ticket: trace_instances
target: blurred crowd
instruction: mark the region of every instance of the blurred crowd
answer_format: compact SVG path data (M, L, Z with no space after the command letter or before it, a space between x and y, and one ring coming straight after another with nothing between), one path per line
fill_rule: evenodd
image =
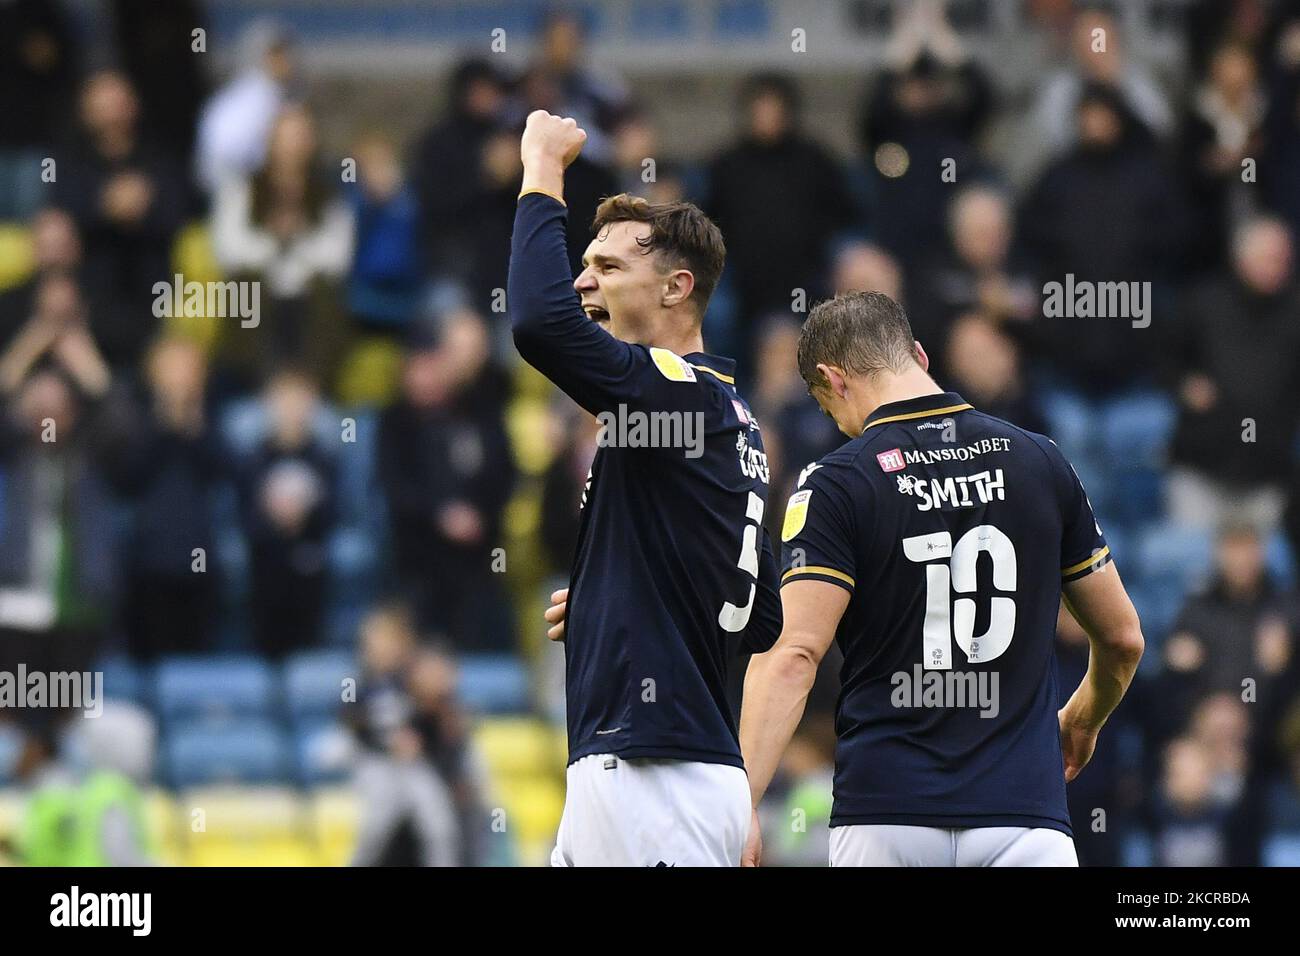
M1030 3L1022 26L1046 42L1029 109L1018 108L933 2L899 5L883 56L842 92L858 116L851 155L830 149L794 75L757 71L737 84L731 141L707 157L619 78L592 68L582 17L558 8L543 20L522 70L471 55L438 80L444 104L408 142L371 116L343 116L310 97L295 36L271 22L253 26L220 76L189 52L200 3L115 0L110 58L87 56L60 2L0 3L0 219L24 225L31 263L0 292L0 527L0 669L83 670L109 652L146 664L177 655L250 650L274 662L323 646L354 649L364 665L360 706L349 711L367 809L358 860L472 861L483 784L455 697L455 659L475 654L513 654L536 672L535 712L556 716L556 648L539 648L534 604L568 574L583 483L599 437L595 421L521 369L510 345L504 294L524 116L538 107L578 118L590 140L565 177L570 253L576 271L598 199L620 191L696 202L718 221L729 246L725 276L705 319L706 346L736 359L773 465L770 501L783 502L801 468L843 441L806 393L794 362L800 319L816 300L842 290L881 290L903 302L941 382L984 410L1054 437L1077 467L1144 619L1149 652L1138 682L1070 796L1084 863L1228 864L1277 860L1278 835L1300 839L1300 615L1293 556L1300 552L1300 290L1294 253L1300 226L1300 3L1189 3L1181 75L1157 76L1104 8ZM775 860L823 862L836 675L830 660L768 810L805 809L810 823L771 847ZM1045 315L1044 284L1145 282L1151 321ZM171 308L173 282L256 282L256 321ZM1059 662L1062 700L1086 668L1086 638L1062 615ZM326 121L351 131L343 152L326 153L319 127ZM178 256L198 241L208 273L178 272Z

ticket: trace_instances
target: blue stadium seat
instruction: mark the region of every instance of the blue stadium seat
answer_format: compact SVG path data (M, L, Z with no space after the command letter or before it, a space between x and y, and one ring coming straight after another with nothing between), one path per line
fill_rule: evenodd
M374 465L378 451L378 415L373 411L362 409L349 409L341 415L355 421L354 442L340 443L338 458L338 476L337 480L340 506L344 523L369 525L382 524L382 511L375 510L383 504L382 492L376 480Z
M112 656L101 660L94 666L94 670L103 674L103 697L125 700L148 705L147 683L144 675L138 666L125 656Z
M1106 516L1109 520L1127 523L1135 523L1147 521L1162 514L1164 506L1163 477L1161 472L1155 469L1143 468L1117 473L1109 488L1105 501ZM1092 484L1085 484L1091 500L1094 493Z
M372 535L365 529L353 526L340 528L328 540L331 580L332 588L336 594L340 592L367 602L378 571L380 559L377 543Z
M1157 469L1165 466L1177 418L1177 407L1167 395L1153 390L1132 395L1111 403L1100 420L1102 452L1110 466L1121 470L1136 469Z
M12 782L12 771L17 763L24 745L23 732L11 722L0 722L0 786L5 786Z
M690 33L691 19L686 4L677 0L638 0L633 5L628 18L627 31L632 35L645 40L657 39L684 38Z
M1172 578L1181 581L1183 590L1194 588L1205 581L1212 572L1214 556L1213 536L1208 532L1170 523L1158 523L1144 528L1138 543L1139 558L1142 574L1150 580Z
M335 720L308 720L296 725L293 740L295 766L298 782L307 787L338 782L346 779L350 770L353 741L347 729Z
M366 607L354 601L332 601L326 609L324 628L326 644L331 647L350 649L357 647L360 625L366 613Z
M731 39L752 39L765 36L769 29L770 19L770 10L766 0L721 0L717 7L715 26L716 34Z
M286 735L277 724L261 719L245 719L215 726L204 723L186 723L172 729L165 736L163 748L165 774L168 783L174 788L227 783L260 784L286 782L291 778L292 762Z
M1263 864L1270 867L1300 867L1300 833L1292 832L1274 834L1266 839L1262 850Z
M523 713L530 707L530 684L528 668L517 657L506 654L477 654L464 656L459 662L460 680L459 691L461 698L470 709L479 713L490 714Z
M270 716L274 712L277 701L275 676L272 667L261 658L230 655L209 657L172 657L159 662L155 672L154 691L159 715L164 722L189 718L199 718L211 721Z
M343 680L358 677L358 670L354 655L343 650L320 650L299 653L290 658L284 665L284 684L287 709L291 719L332 717L339 711L342 701Z
M270 425L267 407L259 396L229 400L221 413L218 425L221 438L237 459L244 460L253 454ZM322 402L312 422L312 429L316 437L327 451L336 450L340 443L342 414L329 405Z
M1265 554L1268 571L1280 586L1288 589L1294 586L1296 579L1296 560L1289 541L1283 533L1275 531L1265 543Z

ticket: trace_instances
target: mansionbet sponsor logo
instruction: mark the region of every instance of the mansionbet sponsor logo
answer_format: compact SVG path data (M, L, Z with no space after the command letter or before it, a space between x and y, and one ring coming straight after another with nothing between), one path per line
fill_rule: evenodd
M904 452L898 447L877 454L877 461L883 471L887 473L899 471L910 465L927 465L950 461L965 462L989 453L1009 452L1011 448L1011 438L986 438L959 446L947 446L931 449L914 449Z

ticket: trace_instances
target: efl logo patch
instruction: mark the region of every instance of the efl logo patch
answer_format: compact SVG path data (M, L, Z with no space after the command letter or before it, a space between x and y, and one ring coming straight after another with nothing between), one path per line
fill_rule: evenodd
M902 470L906 465L902 454L899 448L895 448L890 450L877 454L877 460L883 471L887 473Z
M683 359L670 351L665 349L652 347L649 352L657 368L664 377L674 382L695 382L696 378L693 368Z
M787 542L796 536L805 526L807 517L809 501L812 493L812 489L805 489L792 495L788 503L782 530L782 540Z

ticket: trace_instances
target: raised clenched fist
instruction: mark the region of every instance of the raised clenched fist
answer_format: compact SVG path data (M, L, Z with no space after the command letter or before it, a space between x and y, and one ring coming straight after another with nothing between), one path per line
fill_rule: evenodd
M521 157L526 169L532 164L558 163L562 169L567 167L578 155L587 137L586 132L578 126L575 119L556 116L544 110L536 110L529 114L521 141Z

